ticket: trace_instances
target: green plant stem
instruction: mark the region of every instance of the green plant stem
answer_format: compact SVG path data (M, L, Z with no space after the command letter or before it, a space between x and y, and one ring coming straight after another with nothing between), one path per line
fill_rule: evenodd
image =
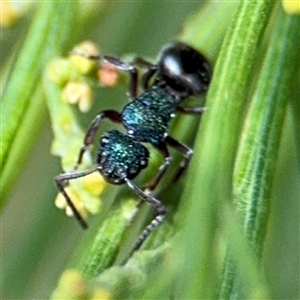
M93 241L86 250L86 256L81 255L81 259L79 264L77 264L77 268L81 270L86 278L93 278L97 276L107 268L111 266L119 250L122 239L126 230L130 225L131 218L132 214L135 210L136 202L130 199L124 201L118 209L114 210L112 214L102 223L100 228L94 238Z
M40 112L44 111L44 106L34 101L31 101L38 85L45 62L54 56L58 54L62 46L70 35L71 21L76 9L76 1L69 2L61 1L42 2L33 21L24 44L17 59L10 77L4 91L1 107L1 154L0 158L1 164L1 207L4 205L5 198L13 184L13 180L20 169L20 165L23 160L24 150L28 153L30 148L34 144L32 139L24 138L24 135L17 132L24 126L27 126L27 130L37 133L44 120L40 118ZM40 109L29 107L35 103ZM15 166L16 161L20 162L17 169ZM30 122L27 115L30 115Z
M291 97L290 109L291 109L292 116L294 128L294 132L296 149L297 161L299 173L300 175L300 122L300 108L299 89L298 87L300 83L300 59L298 58L295 62L296 69L298 70L295 74L295 79L292 81L295 83L293 89L292 88L293 91Z
M277 157L286 109L287 102L290 98L290 94L296 69L295 61L299 60L299 41L300 37L299 30L299 17L287 16L281 10L277 18L274 33L270 42L267 54L259 80L247 117L239 150L235 167L234 182L234 188L235 200L243 216L244 224L248 239L259 256L261 255L267 220L270 196L274 179Z
M1 209L4 204L4 200L7 198L10 188L17 177L22 165L26 160L28 154L29 154L31 147L24 147L24 143L29 141L33 142L40 131L42 125L46 117L46 111L44 103L41 99L43 98L41 87L31 96L31 101L28 108L26 112L22 118L22 126L19 128L14 141L13 147L10 148L10 152L7 158L7 162L5 166L2 171L0 184L1 188ZM33 127L33 119L35 125Z
M237 205L243 221L243 227L252 250L259 259L262 254L268 217L270 213L269 209L279 146L286 108L292 86L297 64L294 62L299 60L299 17L288 16L281 10L276 16L274 31L268 46L268 50L246 120L235 166L234 181L234 200ZM232 282L232 276L223 276L223 288L220 298L229 299L231 294ZM250 294L255 292L258 297L257 288L248 281L244 284L248 289L249 298L255 296ZM232 264L228 264L227 273L228 268L232 268ZM241 293L236 295L241 298Z
M271 12L274 3L267 1L242 1L236 17L229 28L220 52L207 100L207 110L203 116L199 134L196 141L195 153L192 164L200 167L190 168L187 183L182 201L190 203L188 218L183 233L183 242L178 247L182 249L189 249L189 258L185 267L188 271L183 284L186 288L180 292L186 299L210 299L214 297L215 274L212 262L216 260L213 249L216 249L215 240L217 222L218 208L222 208L222 202L230 201L232 197L231 191L233 167L242 118L252 69L256 61L257 49ZM199 245L195 245L195 240L199 241ZM194 228L199 228L196 232Z

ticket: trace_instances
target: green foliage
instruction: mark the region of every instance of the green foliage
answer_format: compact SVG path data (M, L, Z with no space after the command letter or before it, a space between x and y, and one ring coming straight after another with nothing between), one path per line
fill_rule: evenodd
M10 57L5 46L9 35L5 33L1 39L6 66L1 77L6 79L1 105L1 204L6 204L2 218L2 299L22 298L39 299L175 299L299 298L299 181L300 177L299 132L299 102L298 91L300 70L299 17L285 14L280 2L263 0L234 2L206 1L200 5L196 2L90 2L47 2L36 5L33 18L28 14L29 27L23 44L17 41L21 26L15 25L15 45ZM153 59L165 43L176 38L186 41L202 51L214 65L214 75L206 101L206 108L198 132L193 117L181 116L172 126L172 135L189 144L196 134L193 158L187 174L178 185L158 194L169 210L169 218L149 239L144 248L127 260L130 251L140 232L154 212L143 204L132 225L129 219L135 212L136 197L121 187L106 187L100 201L94 187L87 191L84 181L71 187L96 216L89 218L90 230L84 234L73 219L69 219L53 205L57 192L52 178L75 164L84 130L98 111L107 108L122 109L126 100L124 83L112 89L95 87L94 103L90 112L85 115L61 100L62 84L49 79L49 65L55 59L66 65L67 69L55 69L67 82L69 65L61 57L83 40L91 39L98 43L101 51L120 56L133 52ZM154 156L155 163L137 181L142 184L151 176L160 162L160 157ZM92 153L86 157L85 168L92 164ZM58 167L58 159L51 156L50 151L61 158L62 167ZM46 117L46 102L50 118Z

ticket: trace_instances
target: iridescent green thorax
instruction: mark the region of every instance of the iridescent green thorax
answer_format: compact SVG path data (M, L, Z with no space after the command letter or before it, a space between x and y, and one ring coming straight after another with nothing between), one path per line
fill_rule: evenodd
M141 169L147 167L149 157L149 153L146 147L136 141L132 138L128 136L123 134L116 130L113 130L103 135L100 142L101 146L98 155L98 163L100 167L100 172L109 182L117 184L119 183L123 183L125 178L132 179L139 173Z
M148 142L157 145L161 141L162 141L168 129L170 121L177 105L175 98L168 93L162 88L157 86L153 86L147 91L142 94L136 99L125 106L122 113L122 120L128 134L141 142Z

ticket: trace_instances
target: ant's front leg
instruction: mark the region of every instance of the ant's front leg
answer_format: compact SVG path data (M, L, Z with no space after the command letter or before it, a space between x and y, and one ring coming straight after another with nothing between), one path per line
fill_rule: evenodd
M69 55L79 55L91 60L95 60L100 62L104 61L112 65L116 68L123 71L128 71L130 74L129 89L129 93L132 100L136 98L137 97L138 77L138 71L136 67L131 64L124 62L120 59L112 56L106 55L102 56L98 55L89 55L85 53L76 51L72 51Z
M142 80L141 78L142 84L142 86L143 90L147 90L149 87L151 78L152 78L157 71L157 65L155 65L149 62L142 58L136 57L133 62L135 64L143 68L145 68L147 69L145 73L142 76Z
M123 71L128 71L130 75L129 88L129 94L132 100L136 99L137 98L138 80L138 71L136 67L123 61L118 58L111 56L105 56L107 55L103 56L103 60L114 66L116 68Z
M79 178L84 177L96 171L97 171L97 166L96 166L90 170L81 172L77 172L65 173L59 175L55 177L55 182L59 190L62 194L71 210L72 210L73 214L80 225L83 229L87 229L88 225L79 212L73 203L71 199L67 193L64 188L65 184L72 180Z
M107 62L111 64L115 67L121 70L125 71L129 71L131 76L129 86L130 95L133 100L137 97L138 77L138 71L136 67L137 66L147 69L145 73L142 75L141 82L143 90L147 90L149 87L151 78L152 78L157 71L157 66L141 58L137 57L135 58L131 64L126 63L117 58L110 56L104 56L103 59Z

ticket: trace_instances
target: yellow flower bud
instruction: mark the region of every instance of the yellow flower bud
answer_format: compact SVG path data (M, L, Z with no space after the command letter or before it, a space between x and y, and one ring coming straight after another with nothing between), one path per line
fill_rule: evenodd
M89 41L86 41L76 46L71 52L69 59L71 63L75 66L77 70L80 74L84 75L88 74L97 67L97 59L89 58L90 56L93 57L99 57L99 51L97 47L93 42Z
M62 92L62 100L65 102L72 104L78 104L80 111L85 112L86 112L90 109L92 102L92 90L90 86L87 83L83 82L68 82Z
M95 172L88 175L83 178L83 184L84 188L92 194L96 196L98 196L104 191L107 186L107 182L104 179L99 173Z
M47 67L47 74L50 80L55 83L61 86L62 86L69 80L71 76L74 71L73 67L67 59L58 58L53 60L52 60Z
M300 1L298 0L283 0L282 2L284 11L289 14L300 14Z

